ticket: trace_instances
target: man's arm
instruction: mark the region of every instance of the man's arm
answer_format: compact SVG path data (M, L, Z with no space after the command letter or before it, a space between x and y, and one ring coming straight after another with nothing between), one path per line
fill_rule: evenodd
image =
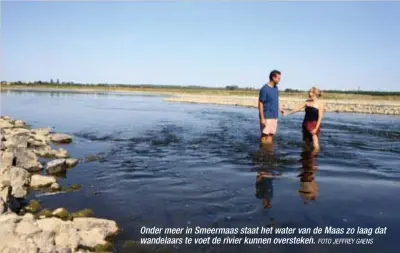
M287 113L286 112L286 116L291 115L289 114L293 114L301 110L305 107L305 103L304 103L297 105L293 108L292 108L291 112Z
M263 102L259 100L258 102L258 106L259 114L260 122L261 124L265 124L264 111L264 106Z

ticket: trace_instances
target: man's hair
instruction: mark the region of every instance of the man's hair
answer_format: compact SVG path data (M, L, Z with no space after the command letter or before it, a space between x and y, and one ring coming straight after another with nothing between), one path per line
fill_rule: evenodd
M269 80L272 81L273 78L278 75L281 75L281 72L277 70L272 70L274 71L271 71L269 76Z

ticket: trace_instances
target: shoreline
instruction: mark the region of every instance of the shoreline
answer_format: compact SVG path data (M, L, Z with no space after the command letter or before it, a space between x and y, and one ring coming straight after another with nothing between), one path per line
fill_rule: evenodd
M167 102L204 104L227 105L238 106L252 108L257 108L257 96L248 94L238 95L234 93L220 94L210 94L209 91L205 92L186 93L182 90L153 89L127 88L109 88L105 89L99 88L88 88L84 87L76 88L62 88L52 87L48 88L16 87L2 87L1 92L11 91L42 92L57 92L80 93L94 93L100 94L115 93L157 95L167 96L162 100ZM385 115L400 115L400 99L391 97L387 100L384 96L373 97L365 95L337 94L338 99L329 98L325 99L325 112L348 113L376 114ZM297 104L306 100L305 94L297 93L299 94L280 94L280 102L285 110L292 108ZM333 98L335 95L328 94Z
M77 252L81 253L88 252L107 251L112 248L111 237L115 236L119 231L118 225L112 220L91 217L93 213L92 209L87 208L71 213L62 207L51 210L42 206L38 200L32 199L26 204L26 200L32 192L42 192L54 195L76 191L80 189L81 185L72 185L68 187L62 187L58 184L59 176L72 169L80 163L79 159L70 158L68 151L63 148L56 149L58 145L65 145L72 142L72 136L55 132L50 128L30 128L23 120L15 120L8 116L1 115L0 120L0 211L0 252Z

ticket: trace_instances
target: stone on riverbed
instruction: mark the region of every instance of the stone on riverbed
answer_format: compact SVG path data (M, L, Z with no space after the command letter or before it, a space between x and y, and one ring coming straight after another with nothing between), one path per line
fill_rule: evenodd
M60 148L56 151L54 151L54 154L56 158L67 158L69 157L68 152L64 149Z
M61 190L61 186L56 182L52 184L51 183L50 189L53 191L57 191Z
M60 173L66 170L67 168L66 159L56 159L47 163L46 167L46 171L50 174L55 174Z
M69 135L65 134L55 133L56 134L52 134L50 135L50 139L52 142L59 143L68 143L72 142L72 137Z
M65 220L69 219L70 215L68 211L64 208L57 208L57 209L53 211L52 215L61 219Z
M83 209L78 211L71 214L71 217L75 218L82 217L88 217L92 215L93 214L93 210L91 209L85 208L87 209Z
M15 152L16 160L16 166L24 169L30 172L35 172L39 171L43 169L43 165L39 162L38 163L38 159L36 155L32 150L28 149L21 148L17 148Z
M25 210L29 212L34 213L38 211L41 207L39 201L35 200L31 200L28 204L28 205L25 206L24 209Z
M56 181L55 177L51 176L46 176L35 174L36 175L32 175L31 178L30 186L33 187L44 187L54 184L52 183L56 183Z
M66 163L69 169L70 168L71 168L77 165L78 163L78 159L77 159L69 158L71 159L66 159Z

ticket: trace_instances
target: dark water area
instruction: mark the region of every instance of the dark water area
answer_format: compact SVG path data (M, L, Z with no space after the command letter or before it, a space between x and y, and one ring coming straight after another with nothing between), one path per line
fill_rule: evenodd
M400 192L400 116L325 113L320 138L321 151L317 153L303 151L301 131L302 114L281 118L273 150L260 147L258 118L256 109L225 106L167 103L159 96L108 94L88 94L29 92L1 92L1 114L25 121L35 127L53 127L55 131L74 135L73 143L65 147L73 158L83 158L96 155L103 159L81 164L68 171L65 178L60 179L61 185L81 184L82 188L75 192L49 196L32 193L30 197L39 199L44 207L51 208L64 207L71 211L92 207L95 216L116 220L122 231L115 239L115 252L152 252L160 247L137 245L129 250L122 246L126 240L141 240L140 227L197 227L234 228L266 226L300 228L305 227L366 228L387 227L387 235L353 235L354 238L373 238L373 245L178 245L164 248L170 252L397 252L397 235L400 231L400 204L398 196ZM320 235L313 238L326 237L335 238L348 236Z

